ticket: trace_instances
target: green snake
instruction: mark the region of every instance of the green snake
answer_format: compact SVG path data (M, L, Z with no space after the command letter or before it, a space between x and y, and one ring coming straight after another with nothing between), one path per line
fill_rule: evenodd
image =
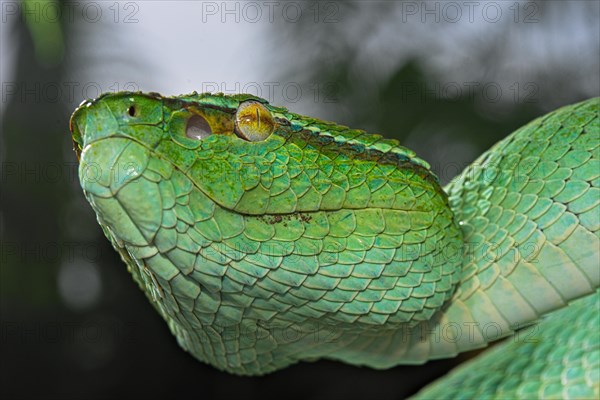
M418 394L423 397L598 397L600 381L599 301L600 263L600 131L598 98L558 109L527 124L491 148L443 189L427 163L394 140L290 112L251 95L196 94L168 98L155 93L112 93L82 103L71 118L71 131L79 165L80 183L102 229L181 346L199 360L232 374L261 375L300 362L326 358L379 369L405 364L417 364L485 346L507 335L518 334Z

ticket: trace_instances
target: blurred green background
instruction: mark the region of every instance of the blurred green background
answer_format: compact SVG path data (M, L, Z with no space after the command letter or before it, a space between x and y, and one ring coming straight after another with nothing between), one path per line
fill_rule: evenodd
M82 99L107 91L126 90L156 91L171 95L194 91L250 92L296 111L397 138L429 162L445 183L491 145L531 119L552 109L600 94L600 3L596 1L549 2L323 1L319 2L59 1L2 1L1 33L2 113L0 148L1 173L0 204L0 393L3 398L154 398L194 396L259 398L282 397L321 399L341 398L403 399L465 359L436 361L423 366L402 366L386 371L375 371L327 361L303 363L262 378L242 378L220 373L183 352L135 284L103 235L79 188L76 160L68 133L69 115Z

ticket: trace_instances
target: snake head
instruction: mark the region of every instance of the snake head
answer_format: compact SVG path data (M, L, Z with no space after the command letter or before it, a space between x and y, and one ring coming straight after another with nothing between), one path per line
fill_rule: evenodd
M247 370L236 362L205 351L201 337L204 331L226 336L223 330L246 326L262 331L298 323L309 329L315 321L335 328L336 335L354 335L364 330L410 326L429 319L452 295L460 277L460 257L449 261L438 255L450 248L461 254L462 242L445 195L426 163L394 141L332 123L294 114L251 95L193 94L175 97L136 93L114 93L84 102L71 117L71 129L76 150L80 152L79 178L85 194L106 233L146 293L150 295L185 347L198 357L222 368L242 372ZM368 287L370 294L355 304L350 301ZM389 292L389 300L378 302L382 289ZM290 362L283 351L278 365ZM270 349L272 339L267 335L264 349ZM285 338L277 346L288 346Z

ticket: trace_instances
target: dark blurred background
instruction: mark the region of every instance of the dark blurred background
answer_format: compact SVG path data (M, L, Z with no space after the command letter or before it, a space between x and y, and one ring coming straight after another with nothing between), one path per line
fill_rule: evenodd
M172 95L194 91L250 92L295 111L394 137L430 162L444 184L495 142L533 118L559 106L600 95L600 6L598 1L545 2L515 1L482 2L398 1L245 2L139 1L1 1L1 43L2 116L0 146L1 175L0 210L0 394L2 398L91 398L240 397L245 399L279 397L319 399L405 398L467 357L377 371L325 361L303 363L262 378L241 378L222 373L196 361L179 348L164 323L148 303L101 232L79 186L76 161L68 131L69 115L82 99L107 91L128 90L156 91Z

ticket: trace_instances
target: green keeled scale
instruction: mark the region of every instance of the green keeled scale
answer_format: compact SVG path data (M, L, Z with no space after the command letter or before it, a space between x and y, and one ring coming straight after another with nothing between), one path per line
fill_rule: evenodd
M550 314L538 327L541 335L536 345L513 341L486 354L420 394L424 396L599 397L598 289L600 280L600 151L599 98L568 106L533 121L492 147L443 190L425 162L394 140L296 114L249 95L193 94L175 97L138 93L115 93L84 102L73 114L71 125L75 150L80 157L80 183L105 233L182 347L200 360L235 374L264 374L303 360L328 358L379 369L402 364L416 364L484 346ZM552 312L583 296L588 296L563 311Z

